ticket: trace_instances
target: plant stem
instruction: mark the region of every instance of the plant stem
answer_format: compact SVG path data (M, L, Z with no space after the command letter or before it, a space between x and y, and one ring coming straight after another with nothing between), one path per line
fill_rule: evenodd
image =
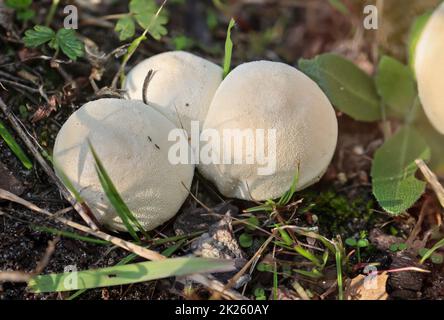
M49 27L51 24L54 18L58 5L60 2L60 0L53 0L51 6L49 10L49 12L45 20L45 26Z

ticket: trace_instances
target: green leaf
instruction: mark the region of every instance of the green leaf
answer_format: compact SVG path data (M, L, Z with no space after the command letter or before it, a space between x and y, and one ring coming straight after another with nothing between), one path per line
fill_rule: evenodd
M349 10L341 0L329 0L330 5L340 12L345 15L347 15L351 12Z
M431 262L435 264L442 264L444 260L442 255L440 254L433 254L430 258Z
M250 235L252 234L244 233L242 234L241 234L239 238L239 242L240 246L244 248L248 248L252 246L253 244L253 237Z
M21 21L27 21L35 17L35 11L31 9L26 9L17 12L17 19Z
M56 35L56 40L58 45L65 55L69 57L70 59L75 61L77 58L82 57L84 53L83 48L83 43L77 38L74 29L66 29L62 28L64 29L59 29Z
M428 249L424 248L419 251L419 253L422 257L422 259L420 261L421 265L426 260L433 255L435 251L443 247L444 247L444 238L439 241L430 249Z
M254 231L259 225L260 223L258 219L254 216L250 217L249 217L246 222L247 222L245 229L249 231Z
M33 167L33 165L30 159L29 159L13 137L6 128L1 120L0 121L0 135L6 143L11 150L17 157L22 163L25 168L29 170Z
M167 35L168 31L165 26L168 22L168 18L164 15L159 15L157 18L153 16L153 21L148 31L148 32L155 40L159 41L163 36Z
M191 38L184 35L182 35L174 37L171 39L174 46L175 50L186 50L191 48L194 44L194 40Z
M413 73L410 68L393 58L387 56L383 56L380 61L377 74L375 78L376 87L385 104L390 107L390 110L393 111L394 115L405 118L415 100L417 95L416 84Z
M25 35L23 39L25 46L28 47L34 48L46 43L54 39L55 39L56 34L55 33L51 28L39 25L35 25L33 29L30 29L25 32Z
M376 151L373 162L371 171L373 192L380 205L388 212L395 215L400 214L411 207L419 198L424 192L426 183L415 178L415 174L418 169L414 161L420 158L427 161L430 157L430 150L423 138L413 128L406 126L383 144L383 146Z
M369 122L381 119L380 101L372 78L350 61L338 55L327 53L318 56L311 60L299 59L299 68L320 86L335 107L356 120Z
M256 300L266 300L265 291L264 289L259 287L254 290L254 293Z
M135 35L135 24L133 19L129 16L127 16L120 18L117 22L115 29L116 32L119 33L119 41L123 41L132 37Z
M101 184L107 197L114 208L116 212L121 219L127 230L134 239L138 242L140 241L139 237L134 229L133 225L137 226L140 231L145 234L145 231L138 221L134 216L121 197L119 193L111 180L96 152L89 141L89 146L92 154L96 163L96 170Z
M32 0L6 0L5 3L7 7L17 10L21 10L29 8L29 7L32 3Z
M129 7L130 13L133 15L137 22L143 29L147 29L149 27L148 31L153 38L157 40L160 40L162 36L167 35L167 30L165 26L168 22L168 18L164 10L156 18L156 14L159 8L154 0L131 0Z
M355 238L347 238L345 241L346 244L351 247L355 247L357 246L357 242Z
M366 239L359 239L357 243L357 247L362 248L368 247L369 243L370 242Z
M271 264L267 263L264 263L262 262L258 264L257 267L256 267L258 271L263 272L272 272L273 268Z
M231 39L231 31L232 29L235 25L235 20L231 17L227 30L227 32L225 44L225 51L223 69L223 78L225 78L228 74L230 72L232 55L233 43Z
M81 271L74 273L64 273L58 274L40 275L32 277L28 284L28 287L33 293L56 292L104 287L128 284L149 281L163 278L203 273L226 272L234 270L234 263L230 260L223 260L200 258L173 258L157 261L150 261L125 265L121 265L100 269Z
M414 66L416 53L416 48L422 34L423 30L431 16L433 12L431 11L417 17L412 25L410 32L408 43L409 63L411 70L414 70Z

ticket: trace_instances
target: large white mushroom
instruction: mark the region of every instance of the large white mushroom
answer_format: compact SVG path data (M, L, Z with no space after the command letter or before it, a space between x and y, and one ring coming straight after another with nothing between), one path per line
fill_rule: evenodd
M99 221L109 228L124 231L124 226L104 193L95 169L95 162L88 145L89 138L110 177L123 199L145 230L150 230L164 223L176 214L186 198L192 181L194 166L184 164L172 165L168 158L168 152L172 142L168 142L168 133L176 128L174 124L153 108L140 102L116 99L100 99L86 104L72 114L62 127L57 136L54 148L53 155L57 170L63 171L88 204Z
M181 51L173 51L159 54L151 57L137 64L129 73L126 78L124 86L129 98L135 100L143 100L143 84L149 70L153 70L154 74L152 79L149 83L146 98L148 102L157 108L179 127L183 127L190 135L190 123L192 120L199 121L201 127L205 119L210 103L217 88L222 81L223 71L219 66L209 61L187 52Z
M317 182L326 170L335 151L338 131L335 111L327 98L315 82L296 69L286 64L266 61L257 61L243 64L233 70L224 80L216 92L203 127L201 154L205 154L206 151L217 159L228 157L226 164L205 163L201 161L198 168L205 177L214 183L223 195L243 199L265 200L279 197L290 188L296 171L299 165L299 181L297 185L298 190ZM253 130L262 134L261 129L265 131L264 147L257 141L246 143L230 146L231 140L222 138L227 129ZM242 164L235 164L241 154L256 153L265 148L265 154L271 152L269 161L276 160L276 171L271 174L260 174L259 168L268 166L264 162L260 163L258 156L253 164L247 164L245 159ZM275 157L266 133L273 131L269 129L275 129L276 137ZM219 140L221 147L221 155L214 154L214 150L218 150ZM230 155L226 153L228 149L234 152Z
M429 119L434 126L440 133L444 134L444 81L443 77L444 73L444 2L436 9L423 30L419 41L416 48L415 59L415 68L418 84L419 95L425 111Z

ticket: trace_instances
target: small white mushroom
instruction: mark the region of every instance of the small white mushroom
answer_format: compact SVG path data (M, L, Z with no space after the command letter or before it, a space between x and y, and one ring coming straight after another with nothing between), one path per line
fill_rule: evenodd
M430 121L439 132L444 134L444 78L443 80L444 71L444 2L435 11L426 25L422 33L416 48L415 59L415 68L418 84L419 95L426 114Z
M110 177L123 199L145 230L150 230L164 223L176 214L186 198L192 181L194 166L184 164L172 165L168 158L168 151L172 143L167 138L170 131L176 128L174 124L153 108L140 102L116 99L100 99L86 104L72 114L62 127L57 136L53 153L53 157L57 168L65 174L90 207L99 221L109 228L124 231L125 228L108 199L102 188L95 169L95 162L88 145L89 139Z
M154 75L148 86L146 98L149 103L156 107L180 128L183 127L190 135L190 123L192 120L200 122L200 127L202 127L204 121L210 104L214 94L222 79L223 71L219 66L209 61L192 54L181 51L173 51L159 54L151 57L141 62L130 71L126 79L124 87L130 99L137 100L143 100L143 84L149 70L154 70Z
M216 92L205 121L201 137L202 144L201 155L205 147L213 155L213 150L217 150L219 141L221 140L220 159L228 157L228 164L206 164L201 161L198 168L205 177L214 183L223 195L243 199L265 200L279 197L290 188L296 171L299 165L299 179L297 191L318 181L330 163L336 147L338 130L336 116L332 105L316 83L295 68L282 63L263 61L244 63L233 70L224 80ZM276 142L275 155L271 154L269 161L276 160L276 171L270 175L259 173L259 167L266 167L257 156L257 151L272 152L266 133L276 129ZM253 130L259 133L253 143L246 143L230 146L233 140L223 138L225 129ZM241 164L235 164L240 154L246 155L248 153L256 153L256 158L253 164L247 164L246 160ZM264 148L257 139L261 133L260 128L265 130ZM221 139L212 139L214 130ZM233 150L233 154L227 157L227 149ZM255 148L249 151L247 146ZM210 138L205 137L207 132ZM205 143L205 139L211 140Z

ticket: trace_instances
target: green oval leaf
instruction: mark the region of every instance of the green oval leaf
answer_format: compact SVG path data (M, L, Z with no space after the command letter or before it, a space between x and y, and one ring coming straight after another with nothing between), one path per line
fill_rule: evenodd
M382 98L385 104L390 108L389 110L396 116L404 118L406 117L417 96L416 85L413 73L410 68L392 57L387 56L383 56L380 61L375 79L375 83L379 94Z
M381 148L376 151L371 170L373 192L381 207L390 213L395 215L400 214L411 207L419 198L424 192L426 183L415 178L415 174L418 168L415 163L416 159L428 160L430 157L430 149L420 134L413 128L406 126L385 142Z
M338 55L327 53L318 56L310 60L303 59L299 60L299 68L320 86L335 107L356 120L369 122L381 119L380 100L377 93L373 79L363 71L350 61Z
M244 248L248 248L252 246L253 244L253 237L250 235L252 234L244 233L242 234L241 234L239 238L239 242L240 246Z

